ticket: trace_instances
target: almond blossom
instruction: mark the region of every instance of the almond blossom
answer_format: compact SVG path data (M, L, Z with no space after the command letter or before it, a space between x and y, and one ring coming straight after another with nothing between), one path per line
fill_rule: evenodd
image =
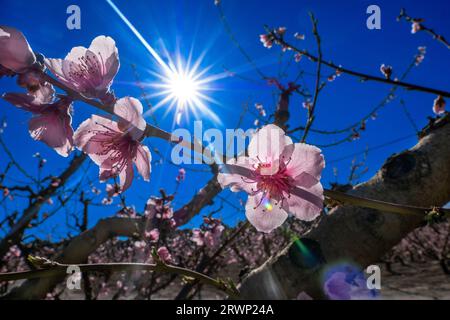
M390 79L390 78L392 74L392 70L393 70L392 66L387 65L383 64L380 67L380 72L384 75L386 79Z
M13 28L5 26L0 26L0 66L4 66L0 70L0 77L3 75L11 75L8 70L18 73L23 72L30 67L36 62L36 58L27 41L23 34L19 31Z
M434 101L433 107L433 111L436 115L440 115L444 113L445 113L445 108L446 102L443 98L443 97L439 95Z
M72 119L70 112L72 103L72 100L65 96L61 97L56 102L54 99L54 89L50 84L46 83L33 93L7 93L3 95L3 99L20 108L33 114L32 118L29 122L29 133L33 139L44 142L62 156L67 157L73 148L73 130L71 125Z
M173 259L167 247L164 246L159 248L158 247L157 254L160 260L165 263L172 263L173 261Z
M45 59L45 64L56 77L67 86L75 90L88 98L98 98L105 102L110 102L112 94L109 91L112 81L118 71L120 63L119 64L118 50L115 45L115 41L112 38L104 36L98 36L92 42L89 48L81 47L74 47L67 55L64 60L60 59Z
M320 180L322 171L325 165L321 150L316 147L302 143L295 143L286 135L282 129L275 125L267 125L259 130L252 138L248 147L248 157L244 156L229 160L218 175L218 181L222 187L229 187L234 192L242 190L248 193L248 197L246 205L246 216L250 223L258 230L267 233L280 226L286 219L289 213L302 220L311 221L319 215L323 206L323 190Z
M82 123L74 134L74 141L76 146L89 155L92 160L100 167L100 179L102 182L118 176L120 179L120 187L122 192L130 187L134 176L133 163L136 165L138 171L146 182L149 180L151 168L150 162L151 156L148 147L144 146L140 141L144 134L145 126L145 121L142 116L143 109L141 103L136 98L126 97L118 100L114 106L114 113L121 118L117 121L102 116L94 115Z

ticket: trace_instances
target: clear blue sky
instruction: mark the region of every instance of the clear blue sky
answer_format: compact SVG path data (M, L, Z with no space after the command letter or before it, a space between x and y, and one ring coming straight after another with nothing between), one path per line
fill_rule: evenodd
M419 46L427 46L427 53L424 62L410 73L406 81L447 90L450 86L450 67L449 50L426 34L410 34L410 23L396 21L400 8L405 7L410 15L424 18L426 24L450 38L450 3L446 1L337 1L289 0L269 1L251 0L245 1L223 0L223 10L238 41L262 71L269 76L278 76L280 51L277 47L267 50L259 43L259 34L263 33L265 24L272 26L287 26L289 39L295 31L306 34L306 40L298 44L314 53L316 49L307 12L312 11L318 19L324 58L348 68L379 76L379 66L383 63L394 66L394 76L401 74L408 66ZM225 32L213 0L199 0L131 1L115 0L116 4L155 49L162 54L162 42L172 56L178 47L182 56L186 57L191 49L194 59L204 54L200 68L211 67L207 75L221 74L227 67L241 76L257 81L246 81L236 77L224 78L213 83L214 90L210 94L220 105L210 104L210 108L219 115L222 123L218 124L200 114L204 127L234 128L243 103L248 102L251 110L256 103L263 103L269 113L274 107L273 88L263 82ZM134 78L131 63L136 64L142 80L148 82L157 81L149 70L159 70L156 62L105 1L3 1L0 16L1 24L13 26L23 31L33 49L49 57L64 57L71 48L79 45L88 46L93 38L99 35L107 35L114 38L119 49L121 66L113 87L117 96L140 96L140 90L133 84ZM333 179L333 166L338 169L340 182L346 182L352 157L336 162L332 161L415 133L399 103L400 98L404 100L414 122L419 128L426 124L435 95L399 90L397 98L378 113L377 121L368 121L366 133L357 141L323 149L327 163L322 183L327 187ZM328 130L343 128L360 119L383 99L390 89L387 85L375 83L359 83L357 79L344 75L325 88L319 98L314 128ZM28 115L0 100L0 117L8 119L8 127L2 136L20 163L32 173L36 172L36 160L31 156L39 151L48 161L45 172L56 174L68 164L68 159L62 158L43 144L32 141L27 132ZM154 163L150 184L137 179L126 195L129 203L141 209L147 197L158 194L159 188L164 187L170 194L175 188L175 178L178 169L170 164L158 165ZM416 137L411 137L368 153L367 164L369 170L361 180L369 179L388 156L416 144ZM211 177L209 172L197 173L188 171L175 202L175 209L186 201ZM376 3L381 9L382 30L367 30L366 25L366 7ZM81 7L81 30L67 30L66 25L66 7L75 3ZM291 100L292 125L305 124L306 113L301 105L302 99L297 95ZM55 224L60 235L64 234L65 213L62 211L38 230L41 236L51 232ZM243 218L243 214L226 204L219 215L230 225ZM96 110L83 104L75 104L74 128ZM163 107L156 112L161 127L170 131L175 114ZM98 219L115 214L116 206L92 208L90 224L94 224ZM329 136L311 134L308 142L314 144L328 144L342 139L345 135ZM284 55L282 65L289 75L282 81L292 80L298 72L298 65L293 63L287 68L289 55ZM1 92L18 91L12 79L0 79ZM168 143L149 138L146 143L158 148L163 152L171 152ZM25 203L18 198L12 202L4 203L9 211L22 208ZM238 197L245 199L244 193L230 197L228 190L220 194L238 206ZM95 181L99 169L92 164L86 167L88 176ZM305 59L300 63L306 72L314 72L316 66ZM254 118L248 113L242 126L245 130L252 126ZM312 90L314 77L306 74L303 84ZM5 153L0 152L0 168L4 168L8 160ZM190 122L182 122L183 127L191 127L194 118L191 114ZM203 212L207 213L219 205L219 201ZM204 169L208 167L197 165L189 168ZM195 219L189 226L195 226L200 219ZM325 69L324 75L332 74L332 70ZM160 99L151 98L151 103L156 104ZM73 183L83 174L80 170Z

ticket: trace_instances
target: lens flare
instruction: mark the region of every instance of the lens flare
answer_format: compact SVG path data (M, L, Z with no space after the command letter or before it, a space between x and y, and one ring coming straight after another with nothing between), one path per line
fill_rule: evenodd
M265 208L269 211L272 211L273 209L273 205L271 203L269 198L265 197L263 201L263 204Z
M180 55L176 55L176 65L169 56L167 64L161 57L113 2L112 0L105 0L120 18L124 22L157 62L161 68L159 72L151 72L159 79L158 83L148 85L162 90L149 97L156 97L163 96L162 100L155 105L152 111L144 112L144 117L162 106L168 106L166 114L174 107L176 108L175 121L179 124L183 115L191 111L197 119L201 116L207 116L216 123L221 123L219 117L205 104L208 102L218 104L215 100L208 96L205 92L212 89L209 84L215 80L225 77L223 74L201 78L209 69L198 70L200 64L202 59L198 59L191 67L191 55L186 63L183 63Z

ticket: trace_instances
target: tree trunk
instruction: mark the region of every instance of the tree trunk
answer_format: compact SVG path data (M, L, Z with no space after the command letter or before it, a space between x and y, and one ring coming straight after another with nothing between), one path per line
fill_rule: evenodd
M391 248L410 232L424 222L421 216L395 214L351 206L339 206L330 211L328 215L322 218L318 226L300 240L301 244L293 242L263 265L249 274L240 286L241 298L246 299L295 299L300 292L304 291L314 298L324 298L321 277L325 268L342 261L352 262L362 267L375 263ZM450 133L449 114L431 125L415 147L390 157L372 179L366 182L358 185L349 193L357 196L402 204L428 207L445 205L450 199ZM306 250L310 251L308 257L300 253Z

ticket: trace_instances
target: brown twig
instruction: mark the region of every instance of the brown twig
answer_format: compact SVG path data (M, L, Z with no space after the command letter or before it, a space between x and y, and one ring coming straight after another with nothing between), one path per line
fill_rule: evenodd
M311 126L314 121L314 113L321 85L320 86L322 59L321 40L317 28L317 21L312 13L309 13L313 28L312 30L317 43L318 53L317 63L316 78L314 95L313 100L311 105L308 109L308 116L307 120L301 141L301 142L305 142Z
M431 88L405 82L366 74L339 66L331 62L322 59L321 63L338 71L353 76L357 77L365 81L374 81L403 87L409 90L412 90L430 93L437 95L440 95L444 97L450 97L450 92L445 91L437 89ZM294 51L307 57L314 62L318 62L319 58L309 53L308 51L299 49L296 47L288 43L280 36L275 32L271 30L267 29L273 38L275 42L286 48Z
M450 49L450 44L444 37L444 36L438 34L432 29L427 27L421 23L423 19L417 18L413 18L409 16L404 8L402 8L398 17L397 16L397 21L399 21L403 18L408 22L414 23L418 23L420 26L417 31L423 31L431 35L432 35L433 39L435 39L440 42L449 49Z

